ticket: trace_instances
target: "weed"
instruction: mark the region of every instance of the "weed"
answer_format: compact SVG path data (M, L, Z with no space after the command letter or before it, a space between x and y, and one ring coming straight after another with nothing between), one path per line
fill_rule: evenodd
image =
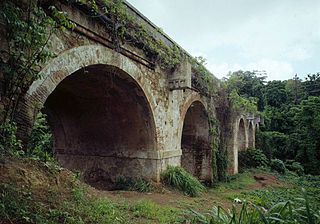
M195 197L193 196L198 196L203 192L205 191L205 188L197 179L180 167L177 167L169 166L166 171L163 172L161 176L162 176L162 180L165 184L181 191L190 196Z
M154 189L153 188L152 184L148 181L144 179L140 178L132 178L118 177L116 181L116 189L121 190L125 190L143 192L150 192Z

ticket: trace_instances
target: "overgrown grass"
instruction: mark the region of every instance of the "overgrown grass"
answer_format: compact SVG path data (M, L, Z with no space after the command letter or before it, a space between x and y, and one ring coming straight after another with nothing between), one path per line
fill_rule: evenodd
M205 191L205 187L194 177L182 168L181 167L177 167L169 166L161 175L163 183L173 188L183 192L188 195L193 197L198 196L203 192Z
M142 200L133 204L130 208L133 213L134 216L138 218L146 218L151 221L152 220L156 223L165 223L163 224L172 223L177 223L180 218L180 213L181 213L178 209L171 207L167 205L160 205L148 200Z
M0 198L0 219L3 220L14 223L130 223L127 213L122 210L120 206L104 198L102 199L91 199L86 196L83 188L74 188L72 191L72 195L61 202L55 201L47 202L38 199L39 195L37 195L30 189L13 185L1 184L0 187L1 191Z
M272 173L278 176L279 179L286 183L286 186L270 187L253 190L244 192L232 193L232 198L239 198L242 200L246 200L258 205L268 208L272 207L272 205L281 202L289 201L293 201L297 198L301 198L301 188L304 188L308 197L313 199L313 204L315 208L320 209L320 177L318 176L304 175L306 176L299 176L296 174L291 172L287 172L284 176L278 173ZM299 204L299 201L295 202Z
M51 195L46 200L40 199L36 192L29 188L6 184L0 184L0 221L6 221L9 223L64 223L72 224L91 223L107 224L114 223L177 223L180 217L181 212L177 209L166 205L162 206L150 201L144 200L136 202L131 202L124 200L120 200L116 202L110 200L106 198L99 198L97 199L88 197L86 193L86 189L79 186L72 189L70 194L65 195L66 198L61 202L55 197L62 193L52 188L47 195Z
M267 210L264 208L250 203L244 202L239 212L234 206L230 212L220 207L215 207L210 211L204 214L191 210L186 213L185 223L192 223L215 224L242 224L274 224L278 223L291 224L315 224L320 223L320 211L315 209L309 201L307 195L303 189L302 193L301 198L296 198L302 203L297 203L293 201L281 202L274 204Z
M234 190L245 189L256 182L253 178L252 173L251 173L247 171L242 173L237 174L227 177L227 181L225 182L218 183L218 185L214 188L211 190L216 191L220 191Z
M116 189L119 190L125 190L143 192L151 192L153 189L152 183L149 181L141 178L119 177L116 181Z

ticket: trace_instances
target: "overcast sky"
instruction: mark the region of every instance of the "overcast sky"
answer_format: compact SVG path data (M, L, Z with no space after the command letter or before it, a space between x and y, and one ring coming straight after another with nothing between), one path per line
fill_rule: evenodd
M320 0L127 0L134 6L186 50L193 56L204 56L207 60L207 68L219 78L227 75L228 71L245 70L267 70L269 80L283 80L292 78L296 72L301 78L310 73L320 72Z

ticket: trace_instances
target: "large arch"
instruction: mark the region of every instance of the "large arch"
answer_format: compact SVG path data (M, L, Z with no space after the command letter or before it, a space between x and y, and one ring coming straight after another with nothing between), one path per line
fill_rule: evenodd
M102 46L91 45L72 49L60 55L42 70L42 79L33 83L28 92L22 109L24 122L19 122L31 125L35 114L42 106L48 115L55 139L54 149L60 162L65 167L82 171L84 179L89 183L100 188L110 188L118 176L143 177L158 179L157 162L152 157L157 155L156 133L153 112L154 105L146 83L141 79L142 73L138 67L127 58Z
M181 140L181 148L182 152L181 161L181 166L194 176L201 180L207 181L211 181L211 152L210 147L209 126L208 115L205 108L204 104L200 101L195 100L191 103L183 117L183 126Z

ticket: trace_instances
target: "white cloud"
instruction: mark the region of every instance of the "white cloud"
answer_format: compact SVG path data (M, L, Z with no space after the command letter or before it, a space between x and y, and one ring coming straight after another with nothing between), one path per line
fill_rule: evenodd
M296 72L303 74L319 72L318 58L320 50L320 0L297 1L287 0L270 1L260 0L204 0L200 2L195 0L128 0L155 23L161 27L180 45L195 57L201 55L208 59L208 68L215 74L225 74L230 70L234 71L241 67L244 71L251 68L268 70L269 78L283 79L290 78Z

